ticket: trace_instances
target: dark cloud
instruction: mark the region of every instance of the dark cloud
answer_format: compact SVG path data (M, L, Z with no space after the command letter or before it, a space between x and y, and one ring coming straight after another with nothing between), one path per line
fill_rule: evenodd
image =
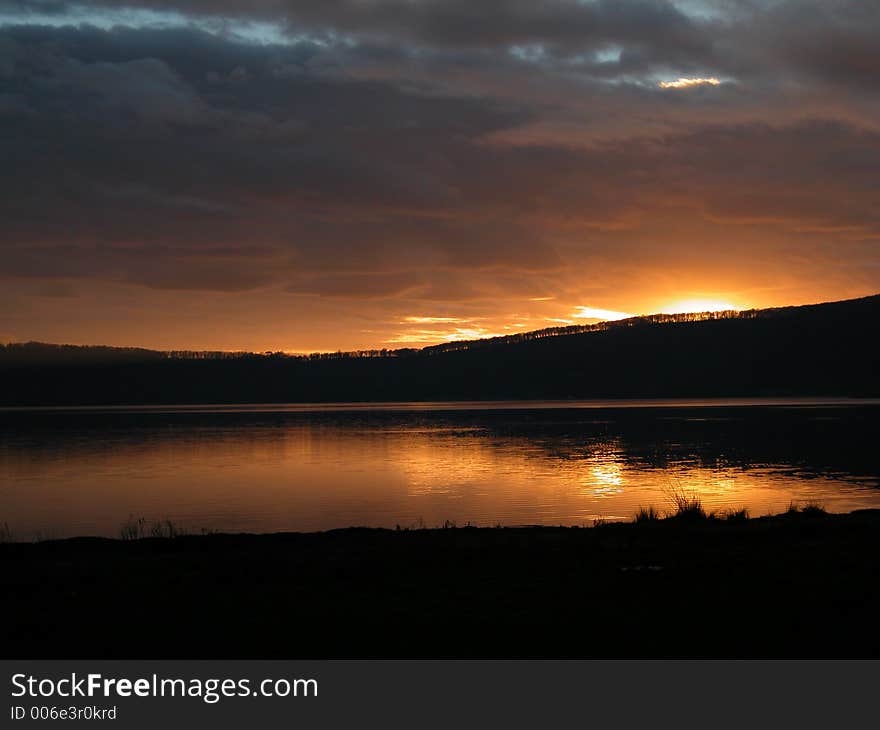
M303 278L296 283L288 286L287 290L292 293L301 294L314 294L323 296L358 299L376 299L397 297L406 294L413 294L425 286L424 278L415 272L388 273L376 272L372 273L340 273L307 277Z
M875 253L880 231L876 202L880 176L876 36L880 28L880 8L857 2L668 2L649 0L582 2L232 2L130 2L127 6L180 12L178 19L111 25L120 5L72 3L0 3L2 12L26 19L0 26L0 271L7 281L38 282L42 292L86 291L89 281L168 291L243 292L274 290L336 300L450 302L600 292L608 296L672 262L691 271L747 271L749 260L760 260L765 271L797 271L799 277L856 277L866 288L879 285ZM280 23L284 42L259 43L242 39L243 28L256 21ZM717 76L722 84L661 90L657 80ZM91 18L92 24L62 24L66 18Z
M9 172L0 181L8 242L46 244L62 236L68 245L172 244L200 257L203 244L252 240L286 251L307 251L315 245L303 236L318 229L321 245L334 245L328 217L341 228L352 227L345 218L371 229L370 218L387 228L389 215L438 215L462 203L451 152L470 146L476 138L528 118L525 110L485 100L427 95L372 81L355 81L288 71L301 57L297 49L270 49L255 57L253 48L210 39L197 32L150 32L28 28L5 32L11 96L19 103L5 114L2 145ZM165 286L168 278L138 265L138 281ZM256 285L262 280L235 267L246 281ZM71 272L94 259L85 252ZM179 54L151 55L168 45ZM185 281L185 270L177 269L172 281ZM182 48L197 49L184 57Z
M315 42L332 45L343 38L356 45L392 56L403 49L444 51L457 53L460 60L476 50L495 53L494 64L505 60L496 56L513 50L556 71L572 70L602 76L702 70L759 78L768 72L794 76L826 77L836 81L867 80L876 66L869 42L880 27L880 11L875 4L854 0L793 0L674 2L670 0L554 0L538 3L521 0L489 0L478 3L461 0L170 0L131 0L126 6L181 12L192 17L281 23L292 38L310 38ZM115 3L68 3L69 7L119 7Z
M247 19L281 20L290 24L292 32L307 29L334 34L346 33L356 36L369 36L455 47L539 43L550 45L581 45L591 41L600 42L637 40L651 45L659 37L684 39L693 20L665 0L598 0L592 3L573 0L549 0L540 4L524 0L487 0L478 4L462 0L253 0L138 0L123 4L127 6L177 11L194 15ZM68 6L118 6L124 3L70 2Z

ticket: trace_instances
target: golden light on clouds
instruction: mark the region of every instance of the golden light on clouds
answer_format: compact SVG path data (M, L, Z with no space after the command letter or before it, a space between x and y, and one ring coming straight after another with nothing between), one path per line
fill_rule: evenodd
M721 84L720 80L714 77L702 78L693 78L681 77L673 81L662 81L658 83L658 87L665 89L679 89L705 85L709 85L716 86Z
M662 312L666 314L675 314L728 311L738 311L744 309L744 307L724 300L708 298L694 298L675 302L663 308Z
M422 346L446 342L463 341L498 337L511 333L494 332L478 326L455 327L451 330L417 330L397 335L384 341L388 344L397 345L409 345Z
M584 306L578 306L570 316L579 319L586 319L602 321L612 321L630 318L634 315L628 313Z
M42 10L0 14L0 65L13 69L16 92L0 101L14 134L0 134L0 147L21 164L0 165L0 341L36 341L190 350L331 352L365 350L600 322L667 311L774 307L860 297L880 291L876 177L880 151L873 39L880 33L880 16L859 9L875 3L812 3L828 12L794 12L795 3L676 0L664 3L496 0L490 22L476 23L468 3L356 2L298 3L129 1L13 3ZM144 14L110 7L158 7L182 9L160 29ZM214 11L232 5L241 8L235 33L229 33ZM302 62L320 45L320 73L299 73ZM193 28L203 35L198 54L189 51ZM295 15L296 35L281 33ZM523 36L525 6L533 27Z
M501 313L494 315L487 313L481 316L457 317L446 314L438 315L407 315L395 321L401 327L400 331L389 333L382 343L393 346L411 346L418 347L456 341L492 338L551 327L609 322L652 314L679 314L730 311L739 311L750 307L729 300L724 296L690 296L663 304L648 303L632 312L628 312L583 305L553 305L554 311L538 313ZM550 298L539 298L531 301L542 303L548 302Z
M409 324L432 324L455 323L461 323L465 321L459 318L453 317L415 316L408 316L404 318L403 322Z

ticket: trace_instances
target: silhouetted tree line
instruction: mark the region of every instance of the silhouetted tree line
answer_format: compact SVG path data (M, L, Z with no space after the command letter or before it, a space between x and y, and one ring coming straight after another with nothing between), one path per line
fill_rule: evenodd
M163 352L141 348L125 347L64 345L36 342L0 344L0 364L4 365L49 363L66 364L108 362L131 362L154 361L165 359L168 355Z
M722 319L748 319L753 318L771 310L751 310L745 311L726 310L722 311L680 314L654 314L584 325L570 325L553 327L501 336L474 340L459 340L426 347L414 352L429 354L458 351L501 344L512 344L552 337L607 331L613 329L658 324L704 321Z
M297 360L306 362L358 358L381 358L429 355L531 341L545 338L605 331L612 329L649 325L727 319L746 319L769 315L778 310L756 310L742 311L731 310L727 311L678 314L656 314L594 324L561 326L483 339L454 341L420 348L372 349L301 354L292 354L281 351L267 351L260 353L245 351L156 350L128 347L63 345L36 342L0 344L0 364L52 362L98 362L151 361L163 359L178 360L236 360L262 358Z
M704 397L750 395L880 395L880 361L876 336L880 305L880 295L846 302L737 313L710 313L641 317L610 323L555 328L485 340L412 349L317 354L162 352L135 349L85 348L34 344L5 346L0 354L0 405L250 402L293 402L626 397Z

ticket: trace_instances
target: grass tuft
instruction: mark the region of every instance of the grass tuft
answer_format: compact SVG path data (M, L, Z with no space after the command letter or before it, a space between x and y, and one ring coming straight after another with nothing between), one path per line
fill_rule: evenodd
M634 523L641 523L656 522L660 520L661 516L658 510L652 506L646 507L639 507L634 519Z
M827 514L826 510L824 508L820 503L814 502L809 502L801 508L801 513L805 515L820 516Z
M701 500L695 493L686 491L677 483L665 490L668 498L672 504L675 510L671 516L678 519L699 520L704 520L709 517L703 508Z
M787 511L786 514L791 515L800 514L810 516L820 516L825 515L828 513L820 503L814 501L806 503L802 508L797 502L791 502Z
M154 538L177 538L187 533L170 519L148 522L145 517L134 518L131 514L120 528L120 539L127 541L149 537Z

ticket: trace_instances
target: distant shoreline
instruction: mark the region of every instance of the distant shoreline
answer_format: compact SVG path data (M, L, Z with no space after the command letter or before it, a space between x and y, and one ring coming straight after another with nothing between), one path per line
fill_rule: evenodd
M493 340L454 343L393 356L337 353L301 358L274 353L213 356L208 352L179 358L141 351L32 344L0 346L0 404L7 406L91 406L242 403L374 403L476 401L561 401L627 399L827 398L880 396L880 353L872 336L880 314L880 295L857 300L754 312L750 316L670 321L643 318L593 331L539 331Z
M9 545L76 544L92 541L129 543L143 541L234 539L254 540L302 537L318 537L341 533L419 533L446 532L451 530L487 532L491 531L592 530L614 526L618 528L628 526L642 527L649 522L653 527L666 529L702 526L708 528L744 524L773 526L784 520L809 518L814 521L874 515L880 527L880 508L857 509L845 512L826 511L822 505L815 503L800 504L793 502L786 512L752 516L747 506L736 510L705 511L696 495L692 495L694 509L692 514L682 514L682 508L665 510L651 506L627 519L603 518L594 520L592 524L543 524L477 525L469 522L461 525L451 521L446 524L386 527L363 525L352 525L316 530L279 530L263 532L206 529L200 532L190 530L169 520L140 520L143 524L142 532L123 535L127 527L139 522L131 518L120 526L120 534L115 536L86 534L24 540L11 539L8 525L0 524L0 550ZM150 534L155 525L158 534ZM649 511L650 517L645 519L645 510ZM691 495L685 491L681 495Z
M8 658L183 658L349 658L658 657L847 658L880 656L880 633L876 629L880 592L874 573L880 557L880 509L832 515L812 508L770 517L711 519L694 515L583 527L388 529L353 528L316 533L220 534L127 540L91 538L0 545L6 619L0 634Z
M243 413L272 412L339 412L352 411L515 410L655 408L702 408L798 406L808 407L864 405L872 406L880 405L880 397L836 396L742 397L662 398L548 399L515 399L408 401L313 402L178 404L135 404L88 405L0 406L0 413L54 412L111 413L208 413L239 412Z

